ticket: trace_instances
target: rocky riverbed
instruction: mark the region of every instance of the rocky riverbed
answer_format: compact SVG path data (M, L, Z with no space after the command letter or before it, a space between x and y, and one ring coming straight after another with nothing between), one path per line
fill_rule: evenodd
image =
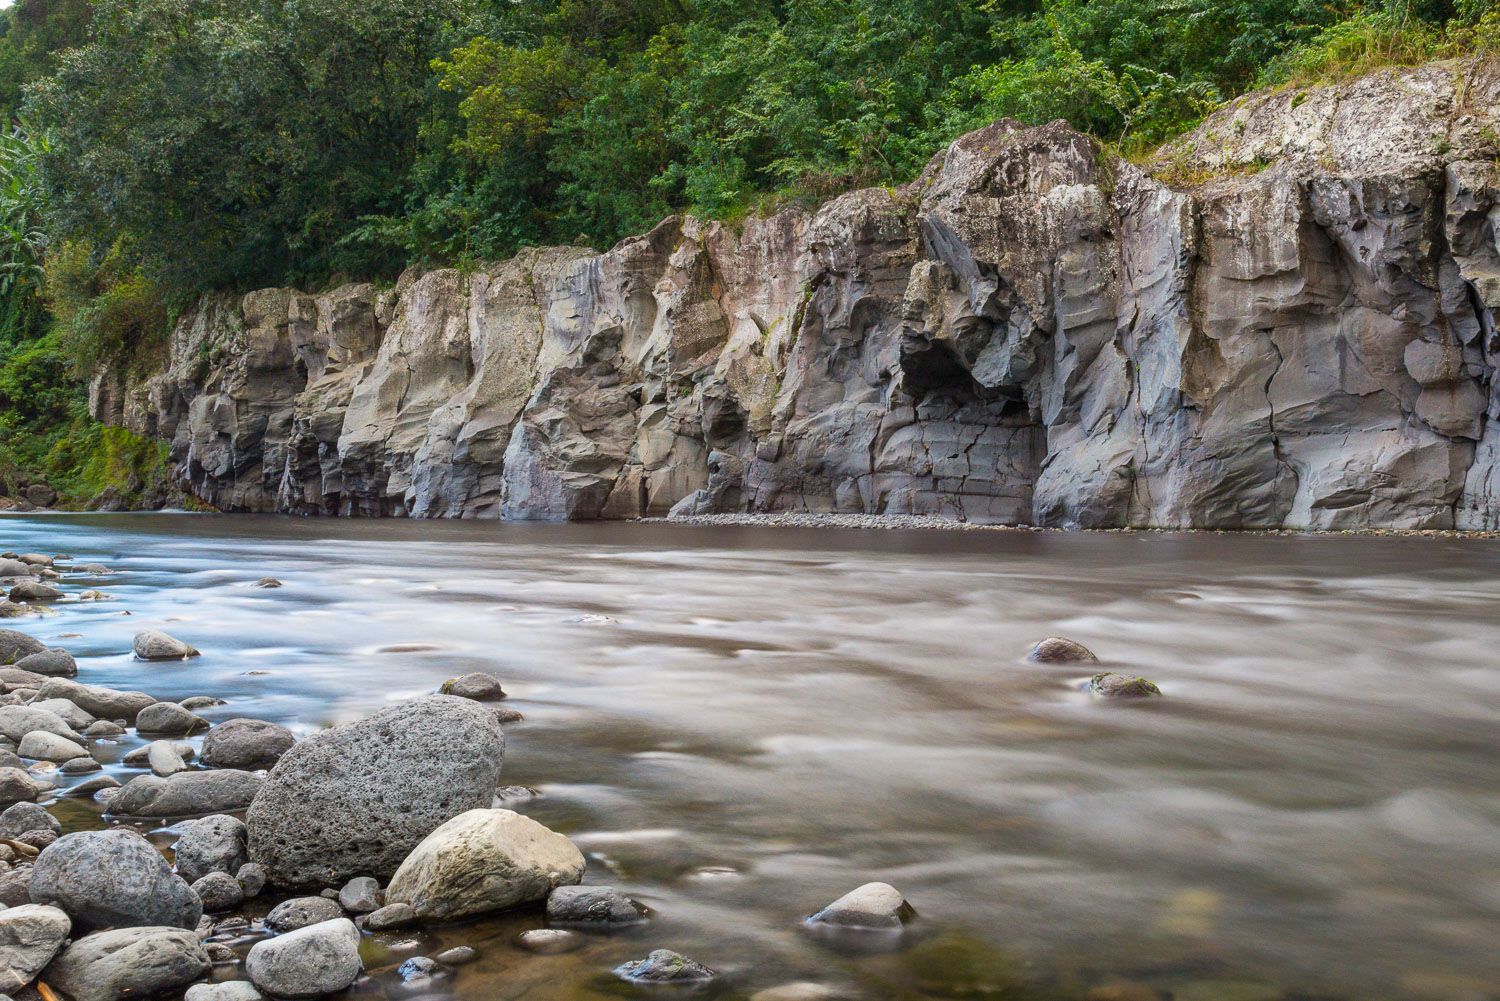
M1481 950L1485 894L1474 879L1495 829L1481 735L1486 729L1490 542L1479 541L818 532L638 525L627 529L350 526L217 518L36 518L0 521L6 593L0 637L0 793L0 965L14 971L0 993L34 998L37 981L82 1001L161 993L204 1001L311 996L584 998L639 994L664 981L717 996L773 999L1007 995L1024 998L1461 997L1495 982ZM1382 928L1411 938L1391 956L1352 946L1349 937ZM1413 843L1446 868L1419 891L1402 857ZM1365 895L1450 919L1419 928Z

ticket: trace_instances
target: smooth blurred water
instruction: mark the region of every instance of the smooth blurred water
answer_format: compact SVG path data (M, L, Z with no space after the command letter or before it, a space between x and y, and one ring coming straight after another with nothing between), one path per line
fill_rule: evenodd
M566 526L157 515L0 518L0 550L63 552L122 571L101 585L116 601L60 605L49 619L8 622L76 653L84 682L142 689L168 699L211 693L230 702L203 715L266 717L306 733L477 669L498 674L527 721L510 726L503 782L538 787L543 796L517 807L573 838L590 858L589 882L616 883L657 912L649 925L564 956L534 957L513 944L517 932L546 924L540 913L370 940L360 996L416 997L385 966L459 941L478 945L483 958L424 991L467 998L583 998L616 994L608 969L657 947L675 948L727 974L718 992L730 997L793 980L819 980L861 997L1073 998L1115 980L1137 981L1189 1001L1325 998L1500 998L1500 543L1482 540L1207 535L832 531L617 524ZM884 952L810 937L800 919L852 887L877 878L901 887L922 916L909 937ZM1073 689L1081 672L1021 661L1031 642L1062 633L1161 685L1165 699L1130 705L1093 702ZM204 651L187 664L144 665L128 655L132 635L160 626ZM87 808L69 807L73 827L101 823ZM266 574L286 582L278 591L251 586Z

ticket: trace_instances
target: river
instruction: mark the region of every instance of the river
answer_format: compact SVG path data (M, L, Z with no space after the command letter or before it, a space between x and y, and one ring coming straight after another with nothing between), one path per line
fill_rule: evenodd
M203 716L269 718L305 734L476 670L498 674L526 721L510 725L502 782L541 791L517 808L574 839L589 858L588 882L616 884L653 909L652 922L558 957L524 953L514 936L545 923L540 912L369 939L358 997L417 998L387 966L452 944L475 944L482 957L425 987L426 995L544 1001L638 994L607 971L658 946L676 949L725 974L713 994L734 998L790 981L815 980L856 998L1074 999L1123 980L1191 1001L1325 999L1466 1001L1500 997L1500 541L1188 534L844 531L625 524L537 525L162 515L3 517L0 549L65 553L121 571L101 584L114 601L60 604L50 618L7 623L75 652L82 680L176 699L208 693L229 700ZM801 918L871 879L899 886L920 916L901 941L858 948L807 934ZM1024 663L1029 644L1053 633L1079 639L1107 661L1160 683L1165 698L1127 705L1093 700L1074 688L1083 671ZM159 626L204 651L184 664L143 664L129 655L132 635ZM93 806L69 808L69 830L102 825ZM273 591L251 586L268 574L286 584Z

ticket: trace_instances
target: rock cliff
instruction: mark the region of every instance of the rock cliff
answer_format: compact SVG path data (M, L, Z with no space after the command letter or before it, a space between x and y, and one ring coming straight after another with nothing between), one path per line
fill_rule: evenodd
M478 273L408 272L391 289L352 284L316 295L283 288L208 298L175 326L165 369L140 380L101 371L91 393L96 416L167 440L182 485L219 509L327 514L580 519L717 511L927 513L977 521L1055 525L1233 528L1500 527L1500 336L1500 65L1463 61L1396 70L1329 87L1255 94L1223 109L1144 168L1114 158L1060 122L1034 129L1003 121L957 140L906 188L855 190L811 211L793 208L734 226L676 217L603 253L581 248L532 249Z

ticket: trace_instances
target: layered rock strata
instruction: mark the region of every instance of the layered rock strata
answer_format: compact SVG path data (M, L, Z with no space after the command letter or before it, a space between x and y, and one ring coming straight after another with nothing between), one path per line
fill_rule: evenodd
M169 441L178 479L221 510L563 520L738 511L815 511L937 515L975 521L1086 527L1312 528L1500 528L1500 437L1495 314L1500 299L1500 66L1454 61L1380 73L1333 87L1256 94L1228 106L1144 168L1114 158L1060 122L1034 129L1003 121L956 140L910 186L849 192L811 211L795 207L733 226L676 216L604 253L580 248L531 249L477 273L408 271L391 289L351 284L317 295L284 288L208 298L175 326L165 368L141 380L101 371L91 394L96 416Z

